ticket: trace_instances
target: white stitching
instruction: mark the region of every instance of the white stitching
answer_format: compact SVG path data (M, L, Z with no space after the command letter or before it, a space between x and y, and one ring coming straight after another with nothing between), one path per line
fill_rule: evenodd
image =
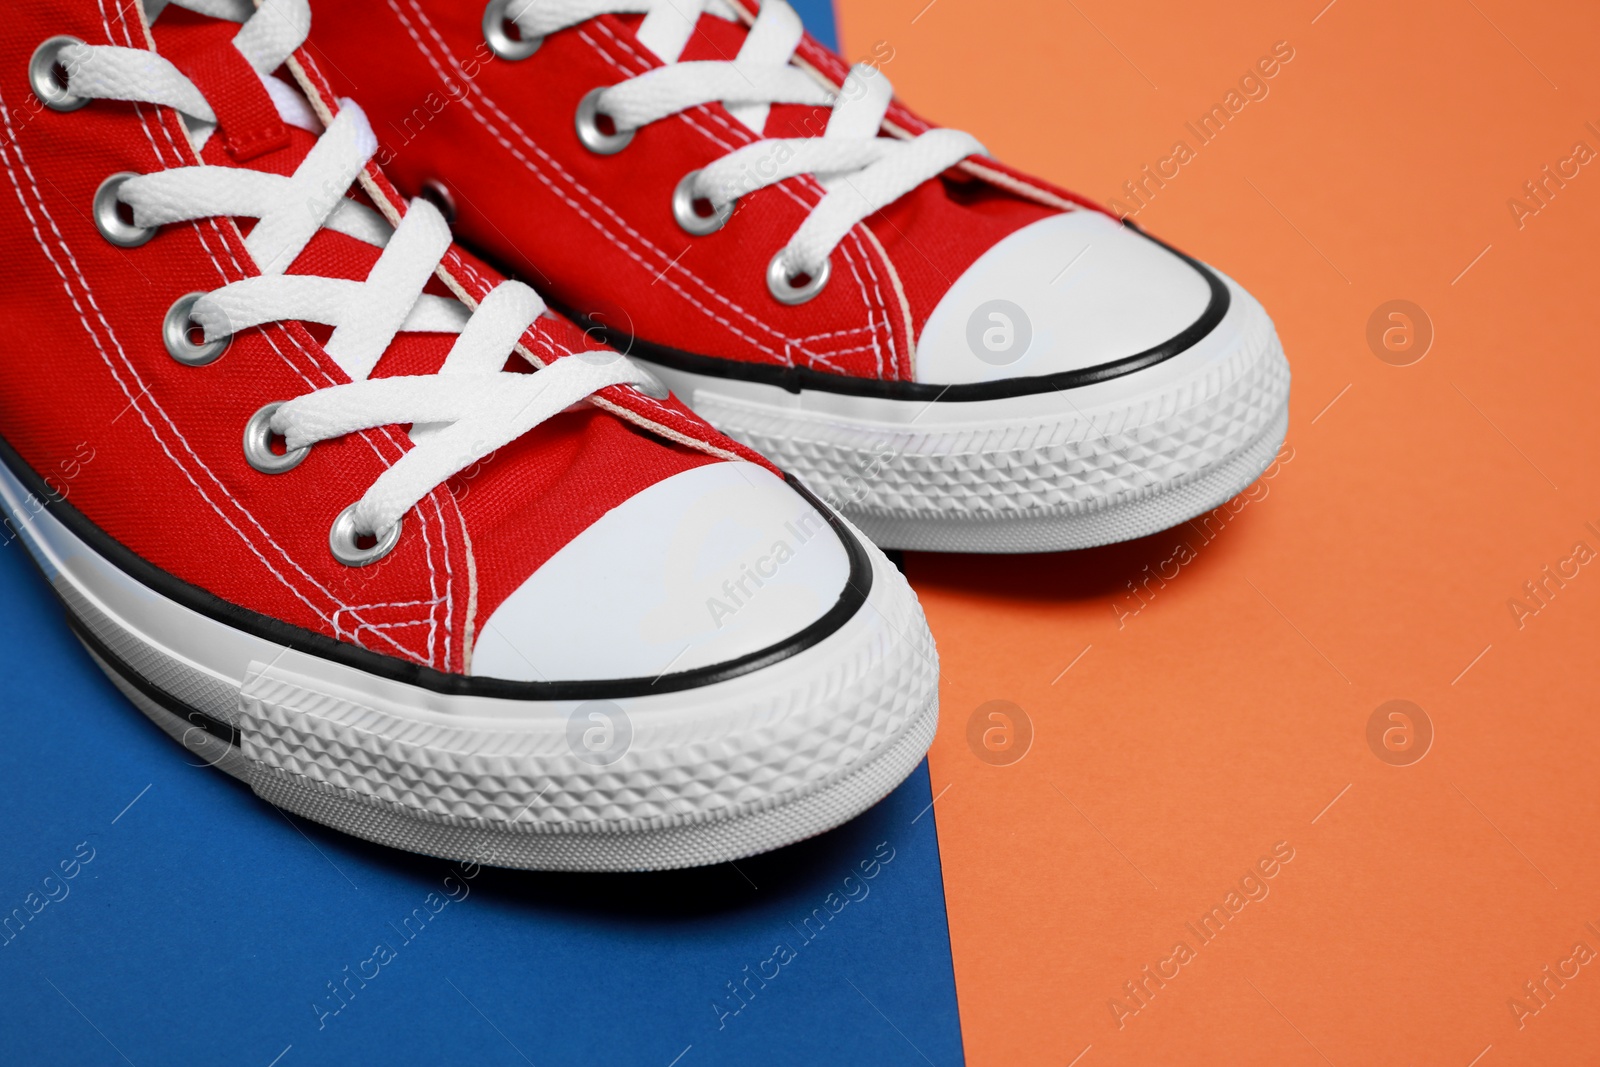
M89 321L74 286L39 227L38 220L24 193L21 181L11 161L13 150L26 175L41 212L56 236L56 245L70 260L71 254L46 207L33 175L14 138L14 130L3 101L0 97L0 113L12 138L10 145L0 144L0 156L37 242L61 280L82 325L117 384L163 451L196 490L200 496L241 539L262 564L318 617L327 622L328 617L277 570L211 498L173 454L138 401L146 395L146 391L133 392L118 371L97 332ZM93 306L93 298L76 263L72 260L73 270L84 290L84 296ZM96 305L96 316L107 329L109 338L115 343L116 339ZM128 361L118 346L123 362ZM137 380L130 364L128 371ZM152 403L159 413L159 405Z
M271 334L281 332L311 367L329 386L337 382L307 348L303 339L286 324L275 324L269 329L262 329L260 333L289 369L295 372L309 388L316 389L315 383L289 359ZM235 269L232 278L223 268L200 226L193 227L197 238L224 282L250 276L250 271L240 263L235 246L217 219L208 219L208 223ZM397 457L403 455L405 451L392 428L383 428L376 436L367 431L358 435L386 467L393 463L377 446L377 440L382 440L392 446ZM174 163L187 166L191 156L175 141L171 125L163 120L158 109L156 120L173 155ZM448 531L444 528L441 514L441 539L446 557L446 614L447 620L453 617L453 584L450 571ZM425 552L430 574L430 591L437 595L432 541L427 536L428 523L426 515L418 508L419 525L423 532ZM142 38L136 43L127 15L128 8L121 8L118 13L125 42L131 47L144 47ZM147 117L143 108L136 104L135 109L147 140L155 151L158 161L166 162L149 130ZM336 604L341 601L297 565L293 565L321 592ZM106 13L104 0L99 0L102 22L108 36L114 38L112 27ZM389 644L414 659L424 659L414 651L390 639ZM431 665L436 664L434 635L430 634L428 655L424 660ZM294 564L286 552L262 528L261 531L288 561ZM449 670L449 654L447 637L445 670ZM436 513L438 509L437 491L433 494ZM218 481L225 494L228 490ZM237 501L233 500L234 504L244 510Z
M596 216L561 189L479 111L471 98L476 95L525 144L578 192L611 217L620 228L669 265L673 259L634 230L604 202L596 197L546 153L489 97L475 83L467 79L468 93L458 98L478 123L538 179L618 248L645 269L650 269L641 255L625 244ZM756 339L694 297L665 273L661 279L688 302L755 348L791 365L787 352L780 352ZM697 277L680 264L675 267L719 302L786 344L798 346L796 339L788 337ZM443 82L451 83L449 76L395 0L388 0L388 5L421 53ZM415 0L409 1L418 23L426 28L442 55L449 57L449 48ZM599 51L597 43L584 33L584 39ZM601 56L616 64L601 50Z
M317 388L307 375L294 365L272 335L279 332L286 337L311 368L320 375L326 384L336 384L336 379L324 369L298 333L286 324L276 324L260 331L270 346L310 388ZM392 446L396 457L403 455L405 451L392 428L383 428L375 435L365 432L358 435L386 467L392 465L392 459L376 446L379 439ZM234 243L216 218L208 222L236 271L235 278L251 276L239 260ZM438 596L437 575L426 513L419 507L417 511L429 572L430 592ZM450 566L448 530L444 527L441 514L441 542L445 553L447 636L448 621L453 618L453 577ZM430 665L438 663L436 633L430 632L428 654L425 658L386 637L393 646L415 659L422 659ZM158 123L177 162L185 165L189 158L174 139L172 129L158 116ZM200 242L224 281L232 280L219 262L203 232L197 227L196 232ZM448 635L446 641L444 669L448 671L450 662ZM438 509L437 491L432 495L436 513ZM142 109L138 109L143 124L146 120ZM323 590L331 599L333 594ZM100 2L104 12L104 0Z
M466 95L459 99L478 123L537 178L608 240L645 269L651 269L641 254L619 240L600 218L559 188L545 173L477 110ZM525 132L474 85L469 82L469 92L483 97L484 101L527 145L578 191L615 220L620 227L669 265L673 259L632 229L606 205L565 171L527 136ZM787 359L779 352L753 337L684 290L672 277L663 274L662 281L704 313L756 348L787 363ZM708 293L761 328L787 342L789 339L724 295L707 286L678 263L677 269L696 282ZM443 80L449 77L396 5L395 0L389 0L389 5L429 63ZM429 25L430 34L437 39L437 32ZM426 22L426 17L418 10L418 18Z
M4 111L4 119L18 163L26 175L40 214L46 220L55 239L54 243L68 262L86 301L112 344L128 376L142 387L137 393L132 391L107 350L101 336L91 324L73 284L39 227L39 223L25 194L22 183L4 146L0 146L0 152L17 196L40 248L58 274L86 332L116 383L135 409L161 450L190 483L200 497L241 540L244 545L279 582L318 618L328 622L327 612L315 604L283 573L274 566L246 533L222 510L168 445L140 401L148 397L150 406L172 434L174 440L240 514L263 535L280 556L304 577L330 602L338 604L339 600L302 570L282 547L271 537L194 452L174 423L149 392L94 297L93 291L47 206L11 124L9 111ZM142 109L137 109L141 125L158 163L163 157L150 132ZM101 2L102 21L108 37L116 39L113 29ZM414 653L390 639L390 643L413 658L419 658ZM212 255L220 275L226 277ZM169 142L172 132L165 129Z
M877 332L878 316L874 314L866 285L857 269L851 249L864 258L874 282L873 294L885 328L886 339L892 353L896 352L892 324L871 262L872 256L853 229L851 247L840 246L843 256L852 269L867 317L866 329ZM682 112L676 116L727 152L733 149L691 116L707 116L726 130L741 146L756 143L758 137L743 126L733 124L714 108L704 105L689 112ZM592 23L623 51L637 61L638 68L631 71L611 56L583 29L578 35L618 71L631 76L643 73L651 68L651 62L610 29L603 19ZM813 176L800 176L774 186L803 207L815 207L825 192ZM877 377L883 377L882 349L875 348ZM794 346L809 355L803 341ZM811 195L809 200L800 195L799 188ZM900 377L896 359L895 378Z

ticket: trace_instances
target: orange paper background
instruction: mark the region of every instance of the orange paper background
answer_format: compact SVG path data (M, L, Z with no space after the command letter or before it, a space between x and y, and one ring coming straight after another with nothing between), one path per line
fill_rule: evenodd
M1600 957L1518 1017L1508 1002L1571 956L1577 941L1600 953L1600 859L1597 855L1600 558L1518 616L1508 603L1583 543L1600 552L1599 432L1595 240L1600 218L1600 159L1518 219L1507 203L1584 143L1600 151L1600 7L1482 0L1394 5L1368 0L1127 5L1104 0L841 0L840 27L847 57L894 49L884 69L904 99L940 122L974 131L995 155L1105 202L1171 149L1280 40L1295 57L1137 213L1141 225L1238 278L1274 315L1294 372L1289 455L1209 539L1193 525L1123 546L1080 553L995 558L912 555L907 564L941 646L944 712L931 766L966 1050L972 1064L1536 1064L1600 1062ZM1033 725L1032 748L1011 766L987 764L968 746L968 718L990 700L1014 701ZM1368 317L1396 298L1423 308L1435 338L1419 363L1393 367L1368 346ZM1394 698L1418 704L1435 733L1425 757L1406 766L1383 761L1368 740L1368 718ZM1187 930L1279 841L1294 855L1209 944ZM1181 940L1195 955L1133 1015L1109 1004ZM1176 555L1193 555L1137 600L1128 587Z

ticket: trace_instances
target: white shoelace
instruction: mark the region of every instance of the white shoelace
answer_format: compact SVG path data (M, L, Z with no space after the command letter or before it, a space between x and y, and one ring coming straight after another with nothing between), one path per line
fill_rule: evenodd
M350 101L342 101L339 113L291 177L232 167L202 166L176 168L126 181L119 194L141 228L229 215L259 220L244 242L261 275L226 285L196 302L191 316L209 340L275 321L300 320L334 327L325 349L352 381L284 402L269 422L291 451L359 431L409 423L414 446L377 479L351 511L357 533L380 537L441 483L563 410L614 384L659 387L653 377L618 354L560 359L530 375L502 370L522 335L546 309L534 290L516 281L502 282L473 310L457 300L422 293L451 245L450 229L436 208L423 199L413 200L397 226L346 196L379 147L365 115ZM63 55L75 96L142 102L171 107L187 117L200 142L216 118L196 86L169 61L147 50L106 46L75 46ZM234 44L266 82L304 40L311 24L307 0L267 0L245 20ZM384 249L364 282L284 273L318 231L325 227ZM437 374L368 378L400 332L450 333L459 335ZM228 0L171 0L171 4L221 18L239 8ZM286 121L304 128L308 113L281 102Z
M773 103L832 107L827 127L820 137L764 139L738 149L700 171L693 192L721 210L741 196L800 174L814 175L827 191L779 255L790 277L817 273L853 226L967 157L988 153L970 133L933 128L908 141L879 135L893 93L887 77L870 65L857 63L837 94L792 61L804 34L800 19L785 0L765 0L736 58L731 61L678 61L703 13L731 16L731 10L716 0L513 0L506 12L526 39L544 36L604 14L644 13L637 37L667 65L606 89L599 97L599 111L610 118L620 134L695 107L720 101L758 134Z

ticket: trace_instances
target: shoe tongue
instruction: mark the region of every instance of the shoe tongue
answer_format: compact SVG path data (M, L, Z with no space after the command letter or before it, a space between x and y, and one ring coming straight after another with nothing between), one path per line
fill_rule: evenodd
M218 117L218 128L206 141L202 154L209 165L244 166L275 173L291 174L315 143L316 135L285 123L261 78L232 44L241 29L238 23L212 18L170 5L151 29L159 52L194 83Z
M207 17L173 5L166 8L151 30L159 52L194 82L217 116L218 123L199 151L201 161L209 166L246 168L287 176L294 173L317 142L319 135L284 122L264 82L233 45L240 23ZM334 230L321 229L290 266L286 273L365 281L383 250ZM370 376L377 377L435 372L442 365L453 343L453 335L401 333ZM332 330L318 323L304 324L318 341L325 344ZM299 88L281 71L272 76L298 96ZM373 203L358 186L348 195L370 208ZM436 278L426 290L435 295L451 295ZM247 235L257 220L240 218L235 221Z

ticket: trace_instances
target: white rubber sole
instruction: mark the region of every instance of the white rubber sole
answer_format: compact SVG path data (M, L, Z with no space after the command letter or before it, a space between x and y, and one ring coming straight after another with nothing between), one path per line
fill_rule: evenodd
M1079 388L991 400L957 402L883 399L808 389L793 394L780 386L682 371L640 358L701 416L797 476L883 548L996 553L1040 552L1084 548L1147 536L1210 510L1248 486L1269 464L1286 434L1291 373L1272 323L1257 301L1226 277L1231 299L1228 312L1213 330L1190 349L1142 371Z
M440 858L518 868L597 871L675 868L721 862L787 845L837 826L872 806L909 775L927 752L938 720L936 652L914 595L894 566L869 547L874 579L867 601L840 629L803 651L754 672L695 689L604 701L533 701L438 693L323 659L242 631L179 603L118 568L47 510L0 463L0 504L65 605L90 654L137 707L203 761L237 778L276 806L370 841ZM597 755L572 742L572 719L601 704L609 727L632 735L622 752Z

